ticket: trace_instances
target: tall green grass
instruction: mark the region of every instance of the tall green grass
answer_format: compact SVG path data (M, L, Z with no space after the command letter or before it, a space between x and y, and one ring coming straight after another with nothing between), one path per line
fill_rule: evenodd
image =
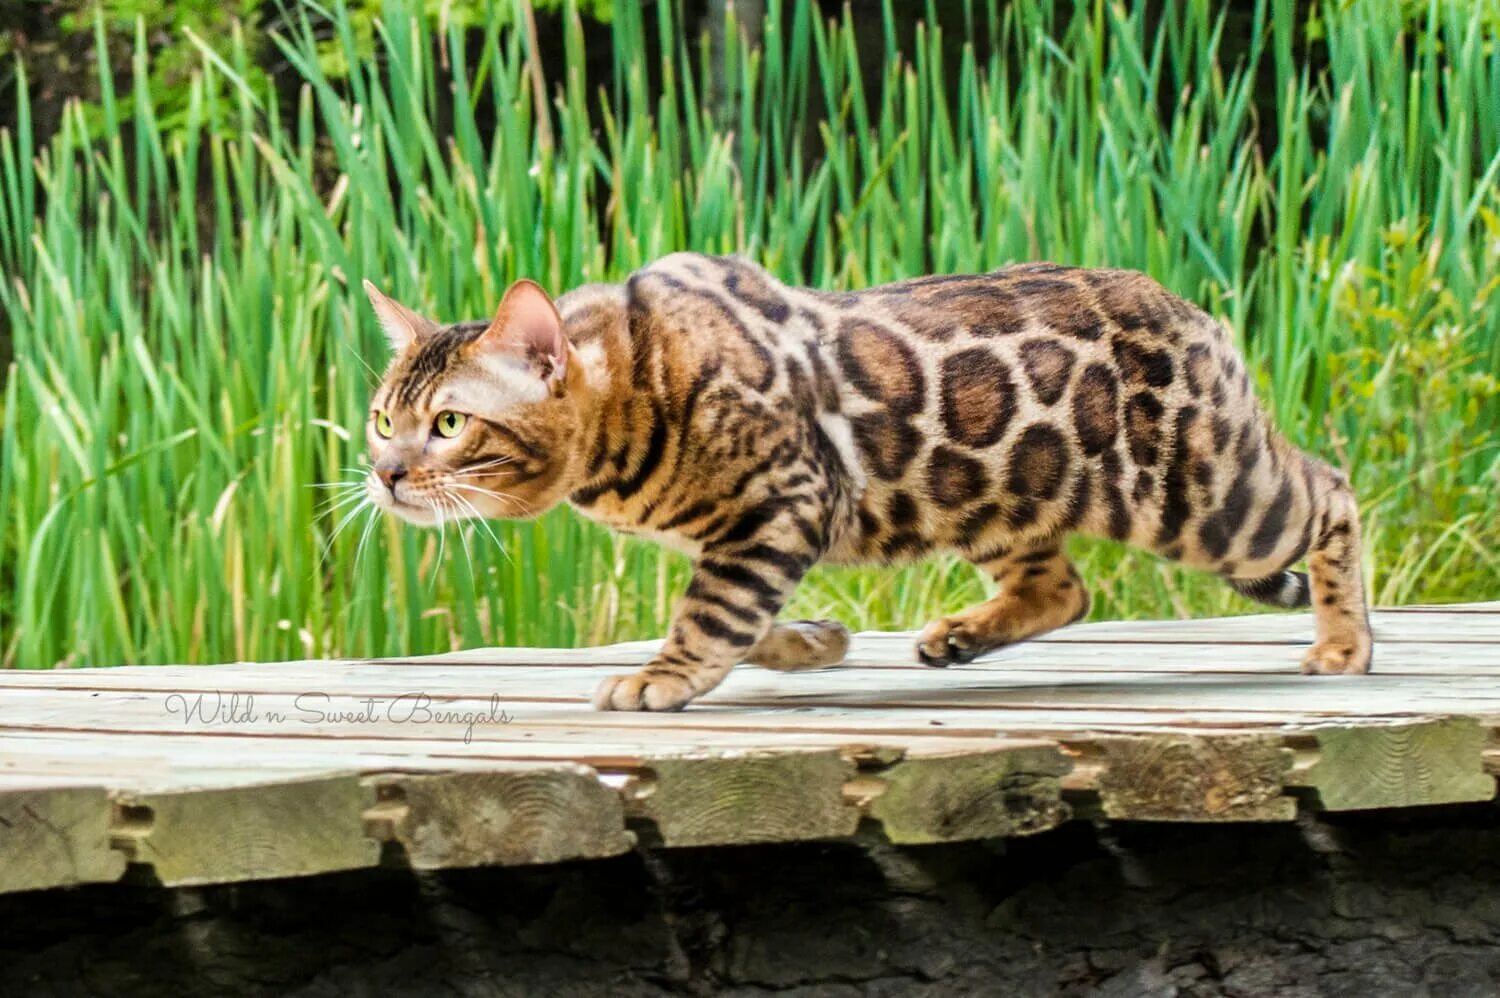
M361 460L363 411L386 350L358 286L364 276L440 318L484 316L513 277L532 275L554 290L620 275L669 250L745 251L788 280L848 288L928 271L976 271L1031 258L1144 269L1239 329L1268 407L1294 441L1350 469L1364 503L1373 591L1381 603L1500 596L1500 185L1500 41L1484 4L1329 3L1319 17L1329 65L1316 75L1298 62L1291 0L1263 4L1232 58L1213 3L1183 0L1148 24L1144 2L1082 4L1068 17L1039 0L972 8L973 45L951 46L928 24L907 39L884 17L885 75L867 90L851 14L825 21L808 0L773 2L762 49L727 44L722 106L706 109L705 45L658 4L661 63L647 66L648 28L637 3L616 5L613 78L585 79L581 23L566 18L567 74L546 81L547 129L537 127L530 54L520 33L494 28L479 47L390 1L378 32L378 63L362 60L343 9L294 8L274 41L301 79L290 108L249 86L250 58L238 37L206 45L184 122L164 133L152 119L140 53L131 90L116 93L106 72L98 109L70 108L57 135L40 148L22 106L19 131L0 135L0 305L15 352L4 386L0 479L0 655L13 667L409 653L488 643L585 643L659 633L687 570L681 559L614 537L567 512L448 538L381 520L332 535L339 514L311 484L347 480ZM964 565L943 560L906 571L819 571L802 587L790 613L838 615L857 627L909 626L983 596L985 583ZM1246 609L1220 584L1110 544L1078 543L1098 616L1169 615ZM328 79L317 49L329 26L352 75Z

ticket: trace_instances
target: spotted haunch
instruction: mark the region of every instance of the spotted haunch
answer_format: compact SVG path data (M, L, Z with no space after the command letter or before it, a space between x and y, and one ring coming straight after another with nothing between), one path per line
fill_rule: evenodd
M530 280L512 285L491 320L440 325L365 287L396 353L372 402L367 437L373 461L365 488L371 502L414 523L534 516L562 501L613 529L650 536L690 554L696 565L662 648L639 672L605 680L593 700L600 710L676 710L715 687L741 661L783 671L835 665L848 647L848 632L836 621L775 622L799 579L816 563L894 562L954 551L990 574L999 587L992 600L929 624L918 639L918 660L939 667L1036 636L1086 615L1090 597L1062 545L1073 531L1112 537L1224 577L1239 593L1276 606L1314 605L1317 636L1303 663L1309 673L1366 673L1373 653L1361 576L1358 507L1344 474L1298 451L1275 433L1251 393L1244 366L1221 324L1139 273L1028 264L974 276L935 276L839 295L786 286L744 259L675 254L646 267L621 285L587 285L553 300Z

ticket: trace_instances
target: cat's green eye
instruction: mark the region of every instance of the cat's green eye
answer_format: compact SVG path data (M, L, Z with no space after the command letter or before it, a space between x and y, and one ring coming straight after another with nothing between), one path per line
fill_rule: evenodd
M373 420L376 431L379 436L384 439L388 439L392 437L393 433L393 424L389 413L383 410L376 410L373 416Z
M444 411L439 413L434 423L435 429L439 436L446 438L451 438L457 436L464 426L467 418L464 414L452 411Z

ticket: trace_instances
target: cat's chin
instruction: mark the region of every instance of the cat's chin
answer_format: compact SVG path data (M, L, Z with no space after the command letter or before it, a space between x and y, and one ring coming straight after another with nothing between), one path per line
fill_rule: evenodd
M404 503L393 500L384 506L386 511L411 524L421 526L437 526L439 519L437 513L429 507Z
M440 519L437 512L429 505L405 502L395 498L387 492L371 490L372 500L376 506L406 522L420 526L436 526ZM451 515L441 519L450 520L459 518Z

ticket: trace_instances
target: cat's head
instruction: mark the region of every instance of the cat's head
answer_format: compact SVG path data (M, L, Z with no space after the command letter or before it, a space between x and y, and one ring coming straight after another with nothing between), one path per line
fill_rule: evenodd
M372 399L366 434L372 462L364 487L372 503L409 521L424 525L474 517L521 518L537 515L570 492L575 472L583 375L554 303L537 284L524 279L510 286L491 321L440 325L393 301L366 280L364 288L396 353Z

